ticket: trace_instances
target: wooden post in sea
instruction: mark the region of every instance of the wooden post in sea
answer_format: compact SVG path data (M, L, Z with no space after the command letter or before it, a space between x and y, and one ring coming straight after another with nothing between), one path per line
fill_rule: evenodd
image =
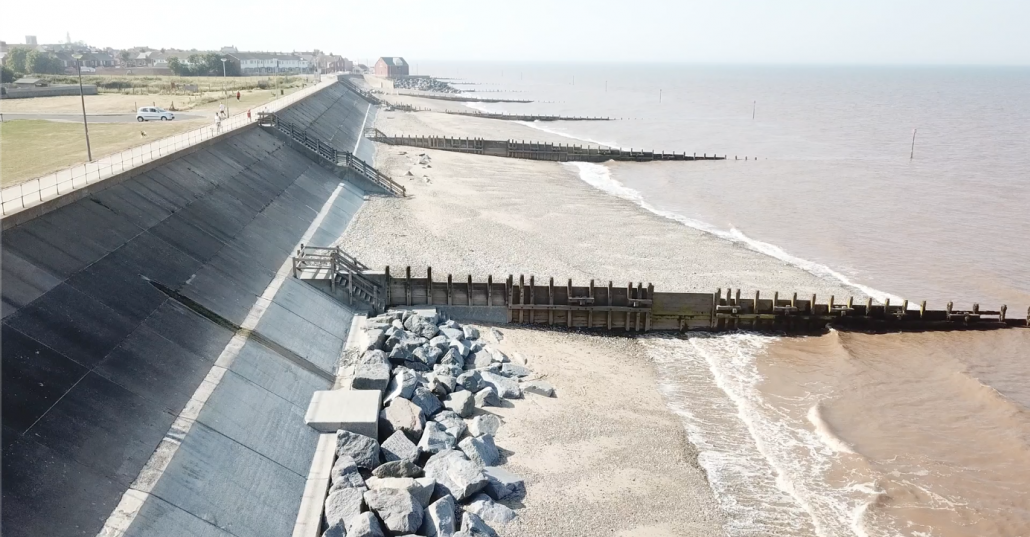
M432 298L432 268L427 266L427 272L426 295L426 305L433 305Z
M914 147L917 131L918 130L914 128L912 132L912 140L910 154L910 159L911 161L914 157Z

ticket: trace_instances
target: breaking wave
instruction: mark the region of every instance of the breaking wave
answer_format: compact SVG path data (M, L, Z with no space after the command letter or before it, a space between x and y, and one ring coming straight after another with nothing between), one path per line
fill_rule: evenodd
M628 187L612 177L609 168L602 164L573 162L565 165L576 169L581 180L602 191L630 201L655 214L731 242L743 245L754 251L773 257L825 280L835 280L845 286L850 287L882 303L887 299L897 303L903 301L901 297L875 289L851 280L845 275L822 264L791 255L780 247L749 237L737 228L731 226L729 230L724 230L706 222L690 218L674 212L658 209L645 200L639 191Z

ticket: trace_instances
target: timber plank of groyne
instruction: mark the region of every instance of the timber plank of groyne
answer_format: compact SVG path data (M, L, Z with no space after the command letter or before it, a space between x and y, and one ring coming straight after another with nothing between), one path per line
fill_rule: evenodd
M480 138L463 138L428 136L389 136L375 128L368 128L364 135L372 141L388 144L503 157L560 162L605 162L610 160L643 162L666 161L726 160L726 156L679 152L660 152L643 150L614 148L599 146L588 146L507 140L488 140Z

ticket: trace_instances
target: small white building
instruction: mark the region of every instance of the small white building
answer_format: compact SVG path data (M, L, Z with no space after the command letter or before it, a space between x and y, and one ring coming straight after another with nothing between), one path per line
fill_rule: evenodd
M297 55L279 53L245 52L227 54L230 58L239 63L240 71L243 75L301 73L310 72L312 65L308 60Z

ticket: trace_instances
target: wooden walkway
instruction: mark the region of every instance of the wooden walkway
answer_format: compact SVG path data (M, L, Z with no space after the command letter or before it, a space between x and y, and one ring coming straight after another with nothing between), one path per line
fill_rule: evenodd
M631 149L630 150L600 146L588 146L507 140L488 140L480 138L463 138L424 136L389 136L375 128L368 128L365 133L366 138L381 143L474 154L534 160L565 162L605 162L610 160L639 162L668 161L726 160L726 156L679 152L661 152Z

